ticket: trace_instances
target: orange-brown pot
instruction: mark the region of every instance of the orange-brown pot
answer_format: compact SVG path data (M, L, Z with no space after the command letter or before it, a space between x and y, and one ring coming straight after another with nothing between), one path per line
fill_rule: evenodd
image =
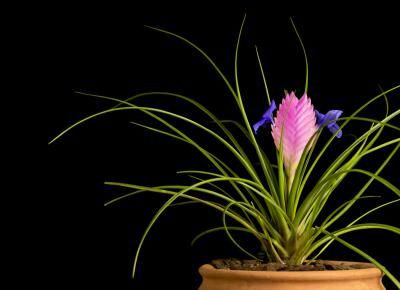
M385 288L382 283L383 272L377 268L370 268L350 270L311 271L257 271L235 270L215 269L212 265L207 264L200 266L199 271L203 279L202 283L199 290L296 290L312 289L325 290L384 290ZM337 262L331 261L331 263L337 263L354 264L354 262Z

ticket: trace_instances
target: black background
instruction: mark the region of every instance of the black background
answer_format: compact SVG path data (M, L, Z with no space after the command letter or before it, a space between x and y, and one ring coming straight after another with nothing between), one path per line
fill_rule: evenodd
M43 27L46 31L46 45L40 53L48 62L44 97L48 141L71 123L107 107L110 103L73 93L75 90L122 98L144 91L173 91L188 95L203 103L221 118L239 118L232 97L215 72L197 52L178 40L148 29L142 25L161 27L187 37L206 51L232 80L234 50L237 34L245 11L247 15L239 59L241 85L250 120L256 122L267 106L253 46L259 46L271 93L279 102L284 89L302 92L304 84L304 63L299 44L290 25L289 16L293 16L306 46L310 64L309 94L316 108L323 112L335 108L344 110L347 115L379 92L378 85L386 89L398 84L400 79L399 25L396 19L385 14L374 15L333 13L328 16L329 6L322 12L305 15L246 5L231 5L228 11L194 3L178 7L137 7L129 9L112 7L76 6L55 7ZM158 289L160 285L166 288L196 289L201 282L196 268L214 258L239 254L223 234L210 235L192 248L189 241L200 231L220 224L220 216L209 209L195 206L171 209L160 219L152 230L143 248L136 279L130 277L134 253L142 233L163 199L153 194L145 194L108 207L102 206L106 201L122 192L102 185L104 181L121 181L146 185L169 184L179 181L175 174L176 170L205 168L201 158L192 148L133 126L128 122L145 120L139 113L109 115L82 125L48 147L46 207L48 211L42 222L49 225L44 246L49 255L43 272L46 282L55 288L62 286L113 289ZM375 257L394 273L400 273L398 236L377 231L346 236L354 243ZM393 206L369 217L369 221L383 222L399 226L398 206ZM338 245L333 245L323 258L356 260L361 258ZM352 175L347 188L336 193L339 200L345 200L341 193L354 194L364 179ZM398 164L394 161L384 170L383 175L399 187ZM384 103L378 104L364 113L371 117L380 119L384 113ZM373 186L370 193L384 194L382 201L395 197L382 187ZM379 155L362 165L373 170L384 155ZM392 110L400 105L398 92L389 98ZM354 216L376 203L369 201L354 209ZM183 109L186 114L191 113L173 102L164 104L170 110ZM342 143L352 138L345 132ZM333 210L338 204L334 202L327 209ZM354 126L354 134L364 126Z

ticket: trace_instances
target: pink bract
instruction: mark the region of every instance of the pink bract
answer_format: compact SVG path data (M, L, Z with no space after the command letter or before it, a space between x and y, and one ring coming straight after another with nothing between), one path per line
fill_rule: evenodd
M306 93L299 99L298 99L293 91L292 93L286 95L279 106L276 117L274 119L274 125L272 125L272 134L276 148L280 150L281 134L283 133L282 139L283 159L284 165L290 181L292 181L298 164L302 154L309 140L317 130L316 120L314 108Z

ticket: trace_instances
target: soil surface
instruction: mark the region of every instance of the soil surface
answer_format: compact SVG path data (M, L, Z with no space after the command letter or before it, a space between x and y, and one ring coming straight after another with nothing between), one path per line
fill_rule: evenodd
M348 270L370 268L374 266L372 265L360 264L355 262L354 264L342 263L335 264L331 261L317 260L312 262L308 264L304 263L303 265L287 265L279 263L275 263L271 262L267 263L261 261L253 260L242 260L230 258L228 259L217 259L212 261L211 263L215 268L220 269L242 270L259 271L316 271L339 270Z

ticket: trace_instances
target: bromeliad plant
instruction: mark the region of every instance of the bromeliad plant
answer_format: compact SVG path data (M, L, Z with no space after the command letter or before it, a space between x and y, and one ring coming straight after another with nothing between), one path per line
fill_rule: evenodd
M364 194L373 182L378 182L400 197L400 189L381 176L381 172L398 151L400 144L400 137L381 141L381 134L385 128L399 132L400 128L390 123L400 114L400 108L389 114L388 106L384 119L378 120L358 116L362 111L379 99L388 100L386 95L400 88L396 86L377 95L347 117L341 117L342 110L330 110L325 115L315 110L308 95L308 63L303 43L292 20L293 27L304 53L306 68L305 92L299 100L293 92L287 92L277 109L275 101L271 100L257 48L256 53L263 79L269 105L261 120L253 124L247 116L238 79L238 58L239 46L244 20L238 36L235 54L235 79L233 85L208 55L200 48L185 38L168 31L157 28L150 28L176 38L190 45L208 61L227 86L241 114L241 121L221 120L195 100L181 94L166 92L149 92L138 94L126 100L104 96L85 94L116 102L116 106L89 116L75 123L52 140L53 142L68 131L86 121L110 113L125 111L137 111L149 116L158 122L163 127L156 127L138 123L133 123L152 131L176 139L196 148L212 165L214 169L209 171L195 170L180 171L179 174L187 174L195 180L189 185L166 185L153 187L116 182L105 182L111 186L122 187L133 191L110 201L106 205L147 191L167 196L167 200L154 216L142 237L135 257L133 270L134 274L142 245L152 226L168 207L177 204L199 203L210 207L222 213L222 226L208 230L198 235L195 240L207 234L222 230L239 249L254 259L259 259L243 247L231 233L237 231L250 233L258 240L269 261L290 264L299 264L315 259L335 240L376 265L400 288L400 282L385 267L362 250L342 239L344 234L367 229L378 229L400 234L400 228L380 223L361 223L362 219L373 212L400 201L399 197L369 210L342 228L331 229L335 222L346 214L360 199L369 197ZM368 122L371 127L358 137L335 158L314 184L310 184L310 179L317 165L332 144L339 141L345 128L352 121ZM186 116L155 107L135 105L137 98L151 97L156 95L175 98L192 105L206 115L215 125L217 129ZM349 176L355 174L365 175L369 178L353 196L333 211L326 213L326 204L340 184ZM223 160L168 119L171 118L187 123L201 130L227 148L232 153ZM394 147L375 172L357 167L361 160L378 151ZM276 155L264 151L257 140L256 135L270 133L276 148ZM333 134L317 153L316 145L325 128ZM241 133L253 152L245 152L244 145L232 132L232 128L238 129ZM247 173L243 176L228 165L235 158ZM257 160L250 158L253 153ZM275 164L269 161L276 158Z

